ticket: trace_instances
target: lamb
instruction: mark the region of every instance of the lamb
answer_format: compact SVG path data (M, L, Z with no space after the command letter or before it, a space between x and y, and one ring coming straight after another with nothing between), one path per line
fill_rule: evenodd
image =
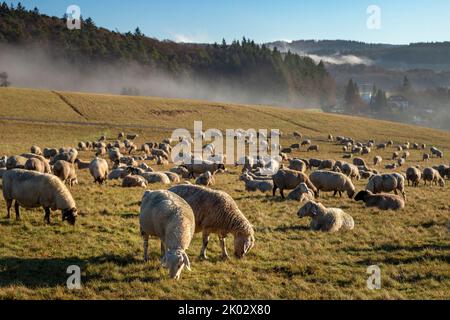
M375 156L373 160L374 167L375 166L380 165L382 162L382 157L380 156Z
M422 177L422 173L421 172L418 168L414 167L409 167L406 171L406 179L408 183L408 187L410 185L410 181L413 187L418 187L419 185L419 183Z
M194 163L181 165L181 167L183 167L187 169L189 173L190 177L194 178L194 174L202 174L208 171L209 171L213 174L214 174L219 170L225 170L225 168L224 164L206 161L202 161L201 163L196 163L195 161L193 162Z
M265 180L258 180L256 179L248 173L245 173L241 175L240 180L244 181L245 183L245 190L247 191L254 192L259 191L263 193L269 192L269 191L273 190L273 181Z
M273 196L275 196L276 190L280 188L280 192L282 199L285 199L284 190L292 190L296 188L300 183L304 183L316 194L317 190L314 184L310 180L307 175L301 172L288 169L280 169L277 173L273 175L272 179L274 184L273 191Z
M94 179L94 183L98 183L101 185L107 181L109 170L107 161L101 158L96 157L96 158L92 160L89 166L89 170Z
M185 267L190 271L190 261L185 251L188 249L194 235L196 226L194 214L192 209L187 202L177 195L172 192L163 190L146 191L143 196L140 211L140 230L144 245L144 261L148 261L148 242L150 236L158 237L161 241L161 261L163 266L169 269L169 277L173 279L178 280L182 271Z
M310 145L307 149L308 153L310 151L314 151L318 152L319 150L319 146L317 145Z
M378 194L384 192L390 192L394 191L396 195L400 192L406 201L405 188L405 178L401 174L397 173L392 173L390 174L382 174L374 175L369 181L365 189L375 194Z
M428 180L429 181L431 186L433 182L436 186L438 184L442 187L446 186L445 185L445 181L444 180L436 169L432 168L425 168L423 172L423 176L424 184L425 186Z
M122 187L124 188L128 188L141 187L146 188L148 184L146 180L143 177L135 175L129 175L125 177L122 182Z
M298 187L291 192L290 192L288 196L288 200L294 200L302 202L307 201L314 200L314 192L308 188L306 184L305 183L301 183Z
M77 214L76 204L69 191L61 181L56 177L52 175L18 169L13 169L4 173L3 178L3 195L6 202L7 210L7 218L10 219L10 211L13 201L15 201L14 205L16 214L16 219L20 221L20 215L19 206L30 209L43 206L45 213L45 220L49 225L50 221L50 210L62 210L62 221L67 220L70 224L74 225L76 220Z
M203 231L203 244L200 255L202 258L206 258L206 248L208 244L210 234L215 233L219 235L222 251L222 258L228 258L225 242L226 236L231 233L234 237L234 253L237 258L241 258L249 252L254 244L254 231L252 226L248 220L240 210L234 200L227 193L220 191L216 191L205 187L190 185L179 185L168 189L177 194L187 201L192 208L195 216L196 232Z
M25 164L24 169L32 171L40 172L41 173L45 173L45 167L43 162L36 158L31 158L27 160Z
M70 187L71 186L78 183L77 177L74 165L71 163L63 160L59 160L54 164L53 169L53 174L59 178L64 182L62 183L68 183Z
M360 191L355 197L355 201L361 201L365 202L366 207L376 207L381 210L402 210L405 206L405 202L400 196L396 195L382 193L380 194L373 194L372 192L365 190L367 191Z
M12 156L7 158L6 165L7 170L16 169L24 169L25 167L25 163L26 163L28 159L22 156Z
M148 183L158 183L167 185L171 184L171 181L167 175L161 172L144 172L139 175L146 179Z
M327 208L320 203L312 201L308 201L297 213L300 218L308 217L308 216L312 218L310 225L310 228L315 231L334 232L341 231L354 230L354 222L353 218L342 210L337 208Z
M353 197L355 192L355 188L350 178L343 174L338 172L328 171L316 171L311 174L309 178L312 183L317 189L317 197L320 191L329 192L334 192L334 197L338 192L341 197L343 192L347 192L348 197L351 198Z
M208 171L202 174L196 179L195 184L199 185L210 186L214 185L215 184L215 180L213 176L210 171Z
M31 153L38 155L42 155L42 151L40 147L35 145L33 145L30 149Z

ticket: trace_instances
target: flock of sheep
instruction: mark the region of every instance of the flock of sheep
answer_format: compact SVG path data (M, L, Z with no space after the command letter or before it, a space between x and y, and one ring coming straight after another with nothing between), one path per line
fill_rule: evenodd
M205 259L210 234L218 234L224 260L228 257L225 239L230 233L234 239L234 255L240 259L255 245L253 226L241 211L232 197L225 192L211 189L219 172L227 172L223 155L215 154L213 142L204 146L214 157L214 161L208 160L181 163L168 171L157 172L148 165L149 161L159 165L166 165L170 163L173 144L187 142L181 137L179 142L165 139L160 143L154 142L137 145L133 142L139 135L120 133L115 141L109 143L104 135L96 142L80 142L77 147L49 148L42 149L33 145L29 153L0 157L0 174L8 219L13 203L17 220L21 219L19 207L30 208L44 207L45 221L50 224L50 210L61 210L63 219L74 225L77 218L77 208L69 188L78 183L76 170L89 170L95 184L104 184L109 180L121 179L123 188L138 187L147 188L149 184L175 185L166 190L148 190L143 194L140 211L140 231L144 241L144 259L148 260L148 242L150 235L161 239L161 263L168 268L170 277L178 279L184 267L190 270L190 261L186 252L195 233L202 232L203 243L200 256ZM344 193L351 199L364 202L366 206L386 210L399 210L404 208L406 203L405 182L417 188L421 182L445 186L445 178L450 179L450 166L443 165L421 169L418 165L409 167L404 173L380 173L377 167L382 166L383 158L376 154L373 159L373 167L369 167L365 160L357 156L370 154L374 149L381 150L393 148L392 164L385 165L385 170L405 165L413 150L425 150L427 145L406 143L397 145L390 141L376 145L374 139L363 143L350 138L328 136L328 143L342 145L343 159L352 159L351 163L343 160L290 158L290 154L304 146L308 152L319 152L319 146L306 139L298 132L293 132L293 138L299 141L286 148L271 144L280 154L276 157L244 157L235 162L243 167L239 180L244 183L246 191L276 194L277 189L284 200L286 190L290 191L286 198L305 204L298 210L298 217L311 217L310 229L331 232L353 229L355 224L352 216L338 208L328 208L318 201L322 192L333 192L335 196ZM432 157L443 158L443 151L431 146L431 155L424 153L422 158L425 163ZM357 192L353 180L368 179L365 190ZM96 153L90 162L79 159L79 151ZM194 159L191 154L180 154L181 158ZM195 184L190 183L189 179L195 179Z

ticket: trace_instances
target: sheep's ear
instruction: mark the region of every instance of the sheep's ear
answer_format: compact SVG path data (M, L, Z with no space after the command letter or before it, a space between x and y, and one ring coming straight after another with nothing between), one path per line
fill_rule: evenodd
M252 241L248 240L246 242L245 240L244 247L244 254L247 254L250 249L251 249L252 245Z
M190 262L188 256L184 251L183 254L182 253L184 263L188 271L191 271Z

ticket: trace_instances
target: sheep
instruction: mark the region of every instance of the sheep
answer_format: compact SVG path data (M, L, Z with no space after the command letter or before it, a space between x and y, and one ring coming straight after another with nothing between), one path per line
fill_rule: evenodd
M36 159L42 164L37 164L36 160L32 162L40 167L41 165L43 169L42 173L52 173L51 167L49 162L45 157L38 155L29 153L25 153L20 155L23 157L29 159ZM34 167L32 166L31 166L32 168ZM35 169L30 169L33 170Z
M295 143L291 145L290 148L293 149L299 149L300 148L300 144L299 143Z
M395 163L391 164L389 164L385 165L385 169L390 170L396 169L397 168L397 164Z
M310 180L307 175L301 172L288 169L280 169L277 173L272 176L274 186L273 189L273 196L275 196L276 190L280 188L280 192L282 199L285 199L284 190L292 190L296 188L300 183L305 183L316 195L317 190L314 184Z
M144 172L139 175L146 179L148 183L158 183L162 184L167 185L171 184L171 181L167 175L161 172Z
M378 144L377 146L377 150L383 149L381 150L383 150L387 148L387 143L381 143L383 144Z
M329 169L331 170L334 166L335 165L335 161L333 160L323 160L318 168L318 170L322 170Z
M37 155L42 155L42 151L40 147L35 145L34 145L30 148L30 152Z
M191 242L194 235L196 226L194 214L192 209L187 202L177 195L169 191L160 190L154 191L146 191L142 198L140 210L140 232L143 239L144 261L148 261L148 242L151 235L159 238L161 242L161 262L163 266L169 269L169 277L173 279L178 280L184 267L191 271L190 262L186 252Z
M363 155L372 153L371 152L371 148L366 146L365 145L362 149L362 150L361 154Z
M208 161L203 161L199 163L194 162L190 164L184 164L180 166L186 168L189 172L190 177L194 178L194 174L202 174L208 171L209 171L213 174L214 174L219 170L225 170L225 168L224 164L220 163L216 163Z
M131 175L131 169L130 167L126 167L124 168L119 168L111 170L108 175L108 180L113 180L124 179L126 176Z
M300 183L298 187L289 193L287 199L290 200L294 200L302 202L307 201L314 200L314 192L308 188L306 184L304 183Z
M101 158L96 157L96 158L92 160L89 166L89 169L90 173L94 179L94 183L98 183L101 185L107 181L109 170L107 161Z
M78 145L78 150L81 151L86 151L88 148L85 142L79 142Z
M152 148L151 154L154 156L158 156L163 158L167 160L170 160L168 153L163 150L154 148L153 150Z
M308 146L312 144L311 140L307 139L305 140L303 140L301 144L301 146Z
M78 169L80 170L84 170L89 169L90 162L88 161L84 161L80 159L77 158L75 161L75 165L76 164Z
M7 170L16 169L24 169L26 163L28 159L22 156L12 156L7 158L6 165Z
M309 167L312 168L316 168L320 167L320 166L322 162L322 160L318 159L311 159L307 162L309 163Z
M301 218L307 217L311 217L312 219L310 224L310 228L315 231L332 232L352 230L354 229L354 222L353 218L342 210L337 208L327 208L319 202L309 201L298 211L297 215Z
M426 185L427 181L429 181L431 186L433 182L436 186L438 184L442 187L446 186L445 185L445 181L444 180L436 169L432 168L425 168L422 175L424 181L424 185Z
M208 171L202 174L196 179L195 184L199 185L210 186L214 185L215 184L215 180L213 176L210 171Z
M351 154L344 154L342 158L345 159L350 159L354 156Z
M392 173L390 174L381 174L375 175L371 177L365 189L375 194L378 194L384 192L390 192L394 191L396 195L400 192L406 201L405 186L405 178L401 174L397 173Z
M107 153L107 149L104 147L99 147L101 148L97 148L95 155L98 157L99 156L105 156Z
M168 165L169 163L170 162L166 159L162 157L158 156L157 155L157 159L156 164L159 165Z
M203 231L203 244L200 255L202 258L206 258L206 248L208 244L210 234L215 233L219 235L222 251L222 258L228 258L225 242L226 236L231 233L234 237L234 255L238 258L243 258L255 244L253 227L248 220L240 210L234 200L226 193L222 191L216 191L205 187L190 185L179 185L168 189L177 194L187 201L192 208L194 213L196 226L195 231L198 232Z
M312 183L318 190L316 195L319 196L320 191L329 192L334 192L334 197L338 192L341 197L343 192L347 192L348 197L352 198L355 192L355 188L350 178L345 175L341 173L330 171L316 171L311 174L309 178Z
M366 167L367 166L365 160L361 158L354 158L353 161L353 165L358 166L362 166Z
M422 157L422 160L425 161L429 161L430 157L430 155L426 153L424 153Z
M406 178L409 187L411 181L412 186L414 187L418 187L422 176L422 173L418 168L414 167L409 167L406 171Z
M121 153L119 148L115 147L108 149L108 153L109 159L113 162L120 161L120 159L124 156Z
M62 183L68 183L70 187L71 186L78 183L77 177L74 165L72 163L62 160L58 160L54 165L52 169L53 170L53 174L59 178L64 182Z
M399 167L403 166L406 162L405 158L399 158L398 160L397 158L397 163Z
M122 187L125 188L130 188L139 187L146 188L148 184L146 180L143 177L135 175L129 175L125 177L122 182Z
M381 156L375 156L373 160L374 167L375 166L379 165L381 164L383 159L382 158Z
M45 173L45 169L44 164L43 162L36 158L31 158L27 160L25 164L24 169L32 171L40 172L41 173Z
M172 168L168 171L175 173L180 176L184 179L189 179L190 175L189 170L188 172L187 168L181 166L177 166L177 167Z
M402 155L402 158L405 159L409 158L410 156L410 152L408 151L404 151Z
M283 148L281 151L281 153L287 154L291 154L293 151L293 149L289 147L290 148Z
M363 170L359 170L360 175L361 179L369 179L375 174L372 172Z
M45 221L50 225L50 210L62 210L62 221L67 220L70 224L74 225L77 217L77 210L76 205L69 191L61 181L60 179L53 175L18 169L12 169L4 173L3 178L3 195L6 202L7 212L7 218L10 219L10 211L13 201L15 201L16 220L20 220L20 213L19 206L29 209L43 207L45 212Z
M360 191L355 197L355 201L363 201L367 207L376 207L381 210L399 210L404 209L405 205L404 199L397 195L387 194L383 193L379 194L374 194L371 192L366 190L364 191Z
M335 139L333 139L333 136L334 135L330 134L328 136L328 141L332 141L331 142Z
M126 137L127 140L134 140L138 138L140 136L137 134L127 134Z
M177 173L169 171L164 171L166 172L162 172L168 177L172 184L173 183L180 183L181 181L180 177Z
M354 148L350 151L354 154L361 154L363 150L362 147L352 147Z
M259 191L263 193L265 193L273 190L273 185L274 187L273 181L269 180L259 180L252 176L248 173L245 173L241 175L240 180L244 181L245 185L245 190L250 192L254 192Z
M357 166L347 163L343 163L341 169L343 174L349 177L350 177L351 180L356 179L356 180L360 180L360 176L359 169Z
M294 131L293 134L294 137L299 138L301 139L303 136L300 132L296 131Z
M399 152L394 152L392 155L392 160L395 160L399 158Z
M310 145L307 149L308 153L310 151L314 151L318 152L319 150L319 146L317 145Z
M306 170L307 166L305 162L299 159L290 159L288 168L292 170L303 172L303 173L307 171Z

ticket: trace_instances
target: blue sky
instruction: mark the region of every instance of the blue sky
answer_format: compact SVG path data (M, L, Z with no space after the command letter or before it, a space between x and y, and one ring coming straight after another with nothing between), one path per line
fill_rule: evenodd
M315 0L224 0L220 1L208 0L131 0L127 1L111 0L99 0L95 1L83 0L23 0L22 3L28 8L38 7L42 12L51 15L62 16L68 5L75 4L79 6L84 17L92 17L98 25L110 29L117 29L122 32L134 30L138 25L146 35L158 38L187 42L219 42L224 38L229 42L234 39L240 39L244 36L259 43L278 40L317 39L341 39L380 43L406 44L412 42L435 41L450 41L450 1L446 0ZM369 30L365 24L369 16L366 11L369 5L377 5L381 10L381 30ZM15 5L20 1L12 1Z

